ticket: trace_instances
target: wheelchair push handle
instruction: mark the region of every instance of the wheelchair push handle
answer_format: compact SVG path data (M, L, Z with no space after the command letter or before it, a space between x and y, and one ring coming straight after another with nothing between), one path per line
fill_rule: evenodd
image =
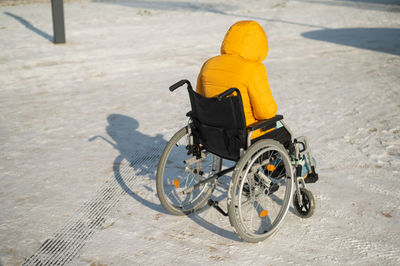
M234 92L240 93L238 89L236 88L231 88L227 90L217 96L217 98L220 102L222 99L223 98L224 98L230 95Z
M185 79L183 80L181 80L177 82L169 87L169 90L172 92L178 88L185 84L187 84L189 88L192 88L191 85L190 81L189 81Z

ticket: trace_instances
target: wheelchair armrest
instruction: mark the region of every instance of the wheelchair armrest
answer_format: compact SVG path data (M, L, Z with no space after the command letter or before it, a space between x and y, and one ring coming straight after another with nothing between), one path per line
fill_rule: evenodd
M262 131L265 131L272 128L276 126L276 122L277 122L283 119L283 116L281 115L277 115L271 119L259 121L258 123L252 125L247 127L247 130L252 131L262 128Z

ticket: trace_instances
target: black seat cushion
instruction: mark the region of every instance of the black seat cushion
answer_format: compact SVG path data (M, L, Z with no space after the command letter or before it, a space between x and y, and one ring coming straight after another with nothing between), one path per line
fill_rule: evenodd
M269 132L264 134L257 138L252 140L252 144L262 139L271 139L275 140L279 142L287 149L289 149L291 145L291 136L289 132L284 127L280 127L282 128L275 129Z

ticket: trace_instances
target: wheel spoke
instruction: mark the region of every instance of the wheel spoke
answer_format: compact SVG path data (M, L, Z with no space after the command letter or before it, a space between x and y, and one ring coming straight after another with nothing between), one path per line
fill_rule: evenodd
M288 210L292 192L292 181L290 160L286 152L279 143L271 140L261 140L254 144L247 150L245 155L239 160L234 173L231 186L234 190L229 208L230 219L238 234L243 240L251 242L257 242L262 240L271 235L279 226ZM278 189L271 190L271 186L275 186L279 183ZM277 182L277 177L283 177Z
M192 187L200 181L203 177L207 177L215 170L220 172L221 164L221 160L211 153L204 153L199 161L196 158L195 168L196 172L185 172L187 166L184 162L193 158L192 155L187 156L187 147L189 138L186 130L184 127L174 135L168 143L160 159L156 181L157 193L161 203L168 211L174 214L182 214L189 213L201 207L206 203L212 192L213 186L206 184L197 187L188 193L182 193L186 189ZM177 180L178 187L173 185L173 180Z

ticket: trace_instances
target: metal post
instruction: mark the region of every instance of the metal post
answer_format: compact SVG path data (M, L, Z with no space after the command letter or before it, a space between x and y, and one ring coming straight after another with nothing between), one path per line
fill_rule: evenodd
M53 41L55 44L64 43L66 42L65 37L64 15L63 6L63 0L51 0L52 12L53 28L54 36Z

